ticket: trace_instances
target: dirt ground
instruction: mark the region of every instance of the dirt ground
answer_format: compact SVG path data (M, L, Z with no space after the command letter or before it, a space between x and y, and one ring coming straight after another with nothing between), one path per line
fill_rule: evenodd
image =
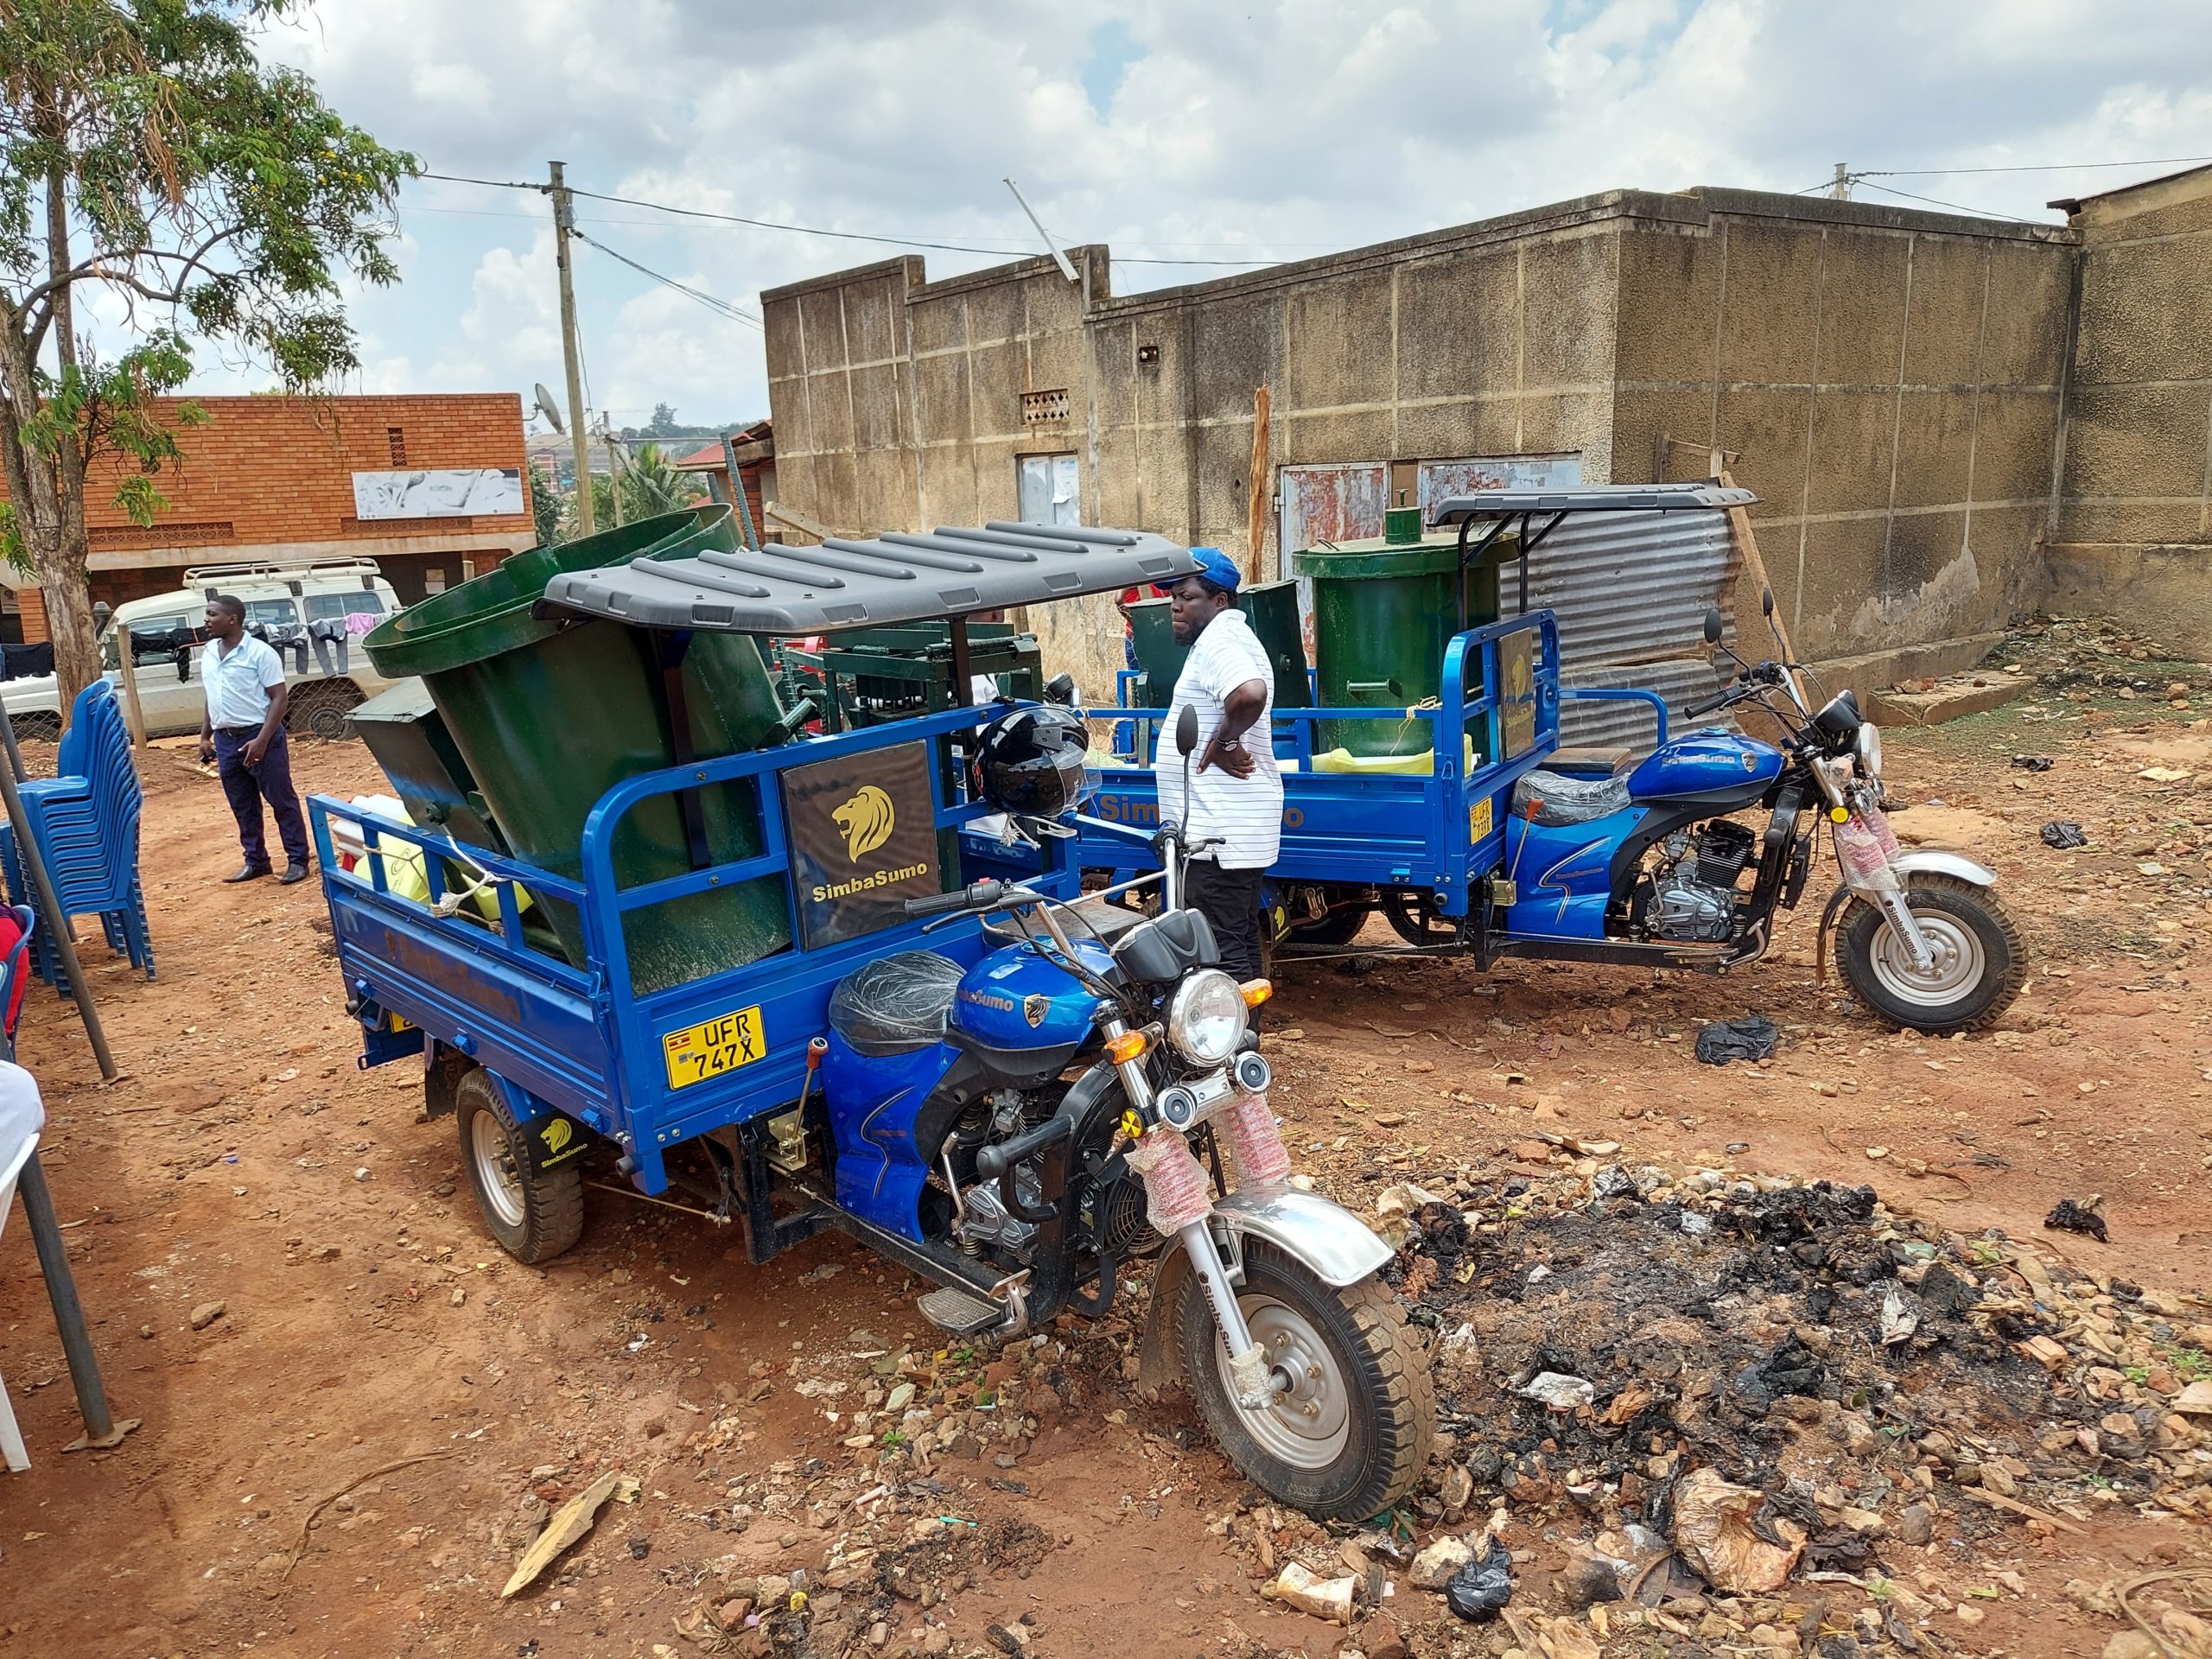
M20 1043L51 1112L43 1155L117 1412L143 1425L114 1452L63 1454L80 1425L21 1223L6 1234L0 1361L35 1465L0 1482L0 1655L625 1655L760 1650L774 1631L701 1624L772 1575L808 1591L816 1652L854 1650L1203 1655L1393 1649L1260 1599L1263 1561L1298 1526L1264 1511L1176 1400L1147 1404L1123 1378L1128 1323L1062 1324L1010 1357L946 1352L912 1306L915 1286L831 1235L754 1268L734 1233L612 1191L592 1190L582 1245L542 1271L505 1258L478 1224L450 1122L423 1118L418 1065L360 1071L318 886L218 885L239 856L219 787L175 747L149 758L143 861L160 976L150 985L88 946L100 1010L126 1078L104 1088L67 1005L34 986ZM2022 638L2035 695L1952 725L1890 734L1899 833L1955 842L1995 866L2034 960L2028 991L1993 1033L1945 1042L1881 1030L1814 974L1809 901L1767 961L1725 981L1512 962L1486 977L1444 959L1292 967L1271 1012L1278 1107L1301 1167L1354 1208L1438 1167L1531 1179L1573 1168L1541 1136L1622 1143L1619 1163L1873 1184L1893 1214L1960 1241L1997 1229L2091 1277L2160 1294L2180 1325L2212 1320L2212 995L2194 962L2212 896L2212 677L2077 626ZM2063 1588L2208 1559L2206 1523L2082 1479L2063 1529L1945 1498L1929 1543L1883 1542L1887 1572L1936 1600L1923 1649L2029 1656L2099 1655L2122 1626ZM535 1587L503 1601L499 1587L543 1512L612 1471L638 1483ZM877 1492L883 1397L904 1379L952 1408L926 1481ZM1437 1597L1399 1585L1391 1603L1412 1653L1503 1654L1527 1629L1452 1624ZM1764 1066L1697 1065L1697 1027L1756 1009L1783 1027L1783 1049ZM1512 1528L1519 1605L1540 1611L1572 1532L1537 1510ZM1847 1651L1785 1627L1774 1639L1645 1631L1619 1652ZM302 785L346 796L382 783L356 744L296 745ZM869 1541L932 1539L925 1588L884 1593L850 1535L865 1522ZM2064 1198L2101 1201L2109 1243L2041 1224ZM2054 852L2037 835L2054 818L2078 822L2089 845Z

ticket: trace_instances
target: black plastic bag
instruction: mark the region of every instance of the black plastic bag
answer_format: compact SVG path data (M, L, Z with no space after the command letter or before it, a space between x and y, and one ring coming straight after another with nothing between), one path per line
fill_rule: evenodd
M1695 1040L1695 1058L1708 1065L1725 1065L1733 1060L1756 1061L1774 1056L1778 1039L1777 1028L1765 1016L1754 1014L1737 1020L1709 1022L1701 1027Z
M2040 836L2045 845L2057 850L2066 850L2088 846L2088 839L2078 822L2059 820L2048 823L2041 828Z
M2035 755L2014 755L2010 764L2014 767L2037 772L2044 772L2050 770L2055 763L2051 757Z
M2044 1224L2047 1229L2068 1230L2090 1236L2101 1243L2108 1243L2107 1225L2104 1217L2068 1198L2061 1201L2047 1216Z
M1444 1591L1447 1605L1456 1616L1471 1622L1484 1622L1492 1618L1508 1604L1515 1589L1510 1572L1511 1554L1497 1539L1487 1539L1484 1552L1459 1568L1448 1581Z

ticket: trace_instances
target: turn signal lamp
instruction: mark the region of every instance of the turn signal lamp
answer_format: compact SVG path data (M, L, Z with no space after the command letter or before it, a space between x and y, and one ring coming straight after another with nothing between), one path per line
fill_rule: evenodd
M1110 1060L1118 1065L1137 1059L1145 1053L1148 1046L1147 1039L1143 1032L1129 1032L1109 1039L1105 1045L1106 1052Z
M1242 983L1240 988L1243 1001L1248 1007L1256 1007L1273 996L1272 981L1263 977Z
M1839 805L1829 808L1828 816L1832 822L1840 824L1848 823L1852 816L1850 810L1846 807Z

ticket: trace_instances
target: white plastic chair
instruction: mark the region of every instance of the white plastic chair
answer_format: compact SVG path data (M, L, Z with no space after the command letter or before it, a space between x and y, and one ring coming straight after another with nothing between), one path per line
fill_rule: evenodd
M21 1067L0 1061L0 1233L3 1233L22 1171L36 1149L44 1115L35 1080ZM30 1468L28 1451L3 1384L0 1382L0 1456L9 1471L18 1473Z

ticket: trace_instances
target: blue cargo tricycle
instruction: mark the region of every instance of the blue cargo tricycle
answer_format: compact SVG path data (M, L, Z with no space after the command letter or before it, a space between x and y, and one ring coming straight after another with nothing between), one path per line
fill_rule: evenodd
M1074 712L1005 700L632 775L597 802L582 836L580 879L320 796L309 804L340 961L370 1066L418 1058L432 1114L452 1116L486 1226L516 1257L542 1262L578 1241L588 1159L648 1193L744 1224L754 1262L836 1228L934 1284L920 1310L948 1332L1011 1338L1061 1313L1102 1315L1139 1266L1152 1288L1141 1353L1146 1382L1185 1376L1223 1450L1262 1490L1315 1516L1367 1517L1406 1495L1427 1459L1435 1411L1427 1363L1377 1272L1392 1253L1357 1217L1294 1182L1249 1014L1269 988L1225 974L1204 917L1182 905L1179 828L1081 823L1089 743ZM550 613L659 631L670 663L702 631L779 638L948 618L955 696L968 692L967 615L1178 577L1197 568L1186 550L1150 536L1106 530L996 525L660 560L553 577L543 601ZM789 945L658 989L633 980L627 932L643 914L767 879L781 885ZM617 836L641 804L712 792L758 815L758 853L719 863L699 841L688 873L623 884ZM1080 893L1077 834L1141 848L1157 912L1144 918ZM575 960L527 918L549 902L573 908L584 944Z

